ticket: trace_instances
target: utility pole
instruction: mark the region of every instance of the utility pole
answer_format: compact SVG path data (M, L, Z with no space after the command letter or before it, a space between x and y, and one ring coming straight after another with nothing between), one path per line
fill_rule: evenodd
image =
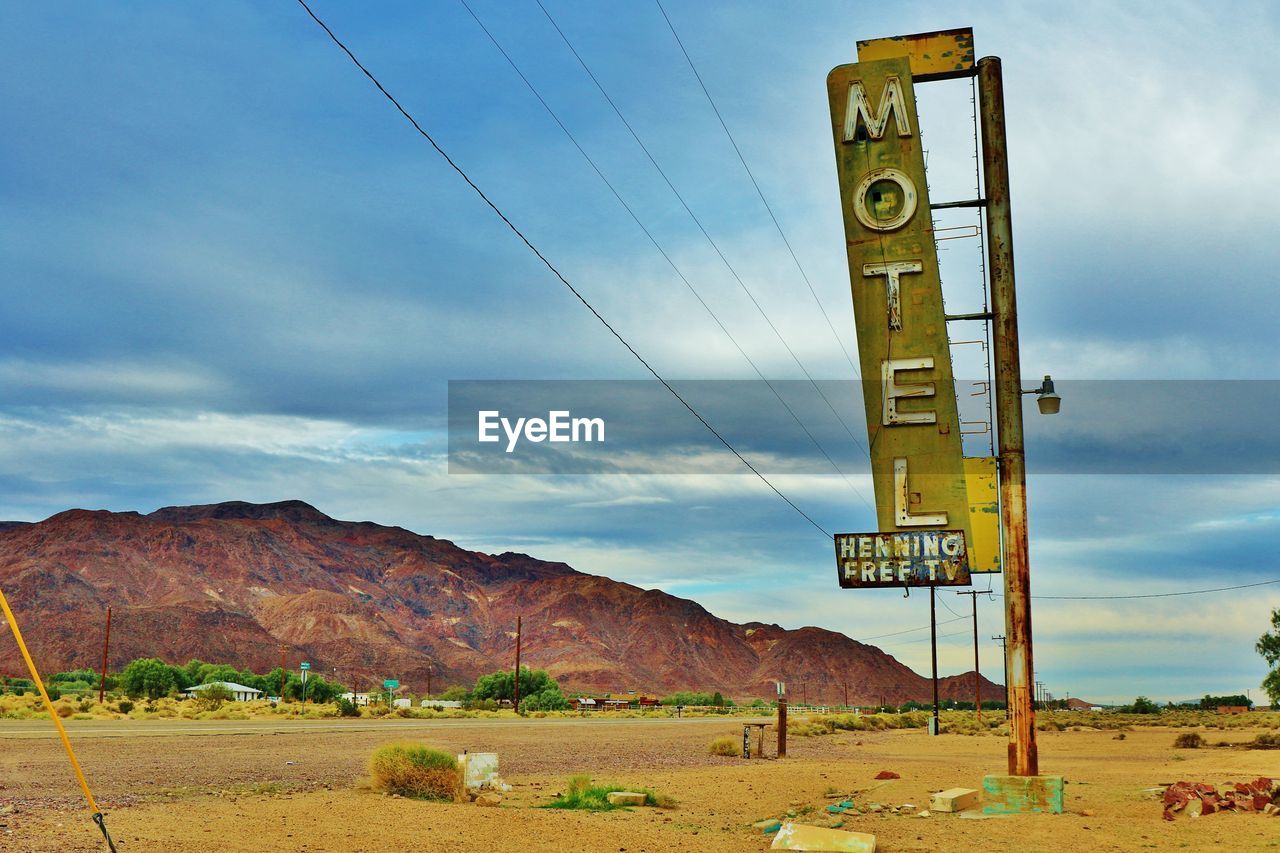
M289 646L281 644L279 648L281 656L280 671L281 669L280 684L280 701L284 702L285 699L284 694L286 671L285 666L286 663L285 656Z
M777 750L777 758L786 758L787 743L787 703L784 682L777 682L778 701L777 722L778 731Z
M849 706L848 693L848 687L847 683L843 683L844 706L847 711Z
M1006 696L1006 716L1008 713L1009 704L1008 671L1008 666L1006 648L1006 638L1003 634L998 636L993 636L992 640L1000 642L1002 650L1002 660L1004 663L1004 681Z
M970 595L972 604L972 616L974 640L974 656L975 708L978 723L981 724L981 693L979 663L978 626L976 611L976 596L983 593L977 589L969 591L957 591L957 595Z
M991 289L993 359L995 363L995 399L999 449L1001 522L1004 547L1003 570L1007 644L1010 741L1008 747L1008 773L1013 776L1038 776L1035 716L1031 690L1034 679L1022 401L1022 390L1016 303L1009 177L1001 63L999 57L984 57L977 62L990 279Z
M521 649L522 617L518 615L517 620L514 689L514 708L518 715L518 710L520 699L520 687L519 682Z
M939 701L939 690L937 656L936 609L936 586L930 584L930 618L933 702L933 729L931 734L936 735L940 734Z
M432 667L428 665L426 674L427 680L427 698L431 698L432 689L431 682L432 676Z
M802 704L806 707L808 706L807 695L807 681L802 682Z
M107 672L110 630L111 622L111 607L108 605L106 613L106 622L104 638L99 695L98 704L104 703L105 681Z

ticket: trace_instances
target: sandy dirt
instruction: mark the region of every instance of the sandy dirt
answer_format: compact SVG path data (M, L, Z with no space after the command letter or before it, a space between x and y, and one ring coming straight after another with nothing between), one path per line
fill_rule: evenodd
M984 772L1002 772L1006 741L1000 737L948 735L931 739L918 730L792 738L786 761L708 757L706 743L717 734L741 734L741 723L715 720L458 721L342 728L275 723L260 729L232 724L209 731L207 723L138 724L117 729L102 723L73 732L79 754L121 850L366 850L747 851L768 849L769 839L751 830L751 822L792 812L819 823L832 789L858 802L927 807L930 792L953 786L979 787ZM856 815L845 817L845 828L874 833L882 850L1246 850L1280 846L1280 818L1228 813L1163 822L1160 802L1146 798L1141 789L1180 779L1218 783L1280 775L1280 751L1173 750L1176 729L1131 730L1122 742L1111 731L1041 732L1042 769L1067 777L1067 813L970 820L955 816ZM13 850L104 850L81 802L58 743L26 723L0 725L0 845ZM383 796L361 787L365 759L377 743L410 738L454 750L497 751L512 791L499 808L421 802ZM590 814L534 808L561 790L568 775L585 772L600 781L654 789L677 798L678 807ZM866 794L883 768L902 776ZM1239 730L1209 738L1245 742L1256 732Z

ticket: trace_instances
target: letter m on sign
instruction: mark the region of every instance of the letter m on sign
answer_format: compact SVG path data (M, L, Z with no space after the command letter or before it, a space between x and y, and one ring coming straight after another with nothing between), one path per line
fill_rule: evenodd
M843 139L844 143L856 141L859 122L865 125L870 140L880 140L886 131L890 114L895 118L898 136L906 138L912 135L908 114L904 103L901 84L898 76L888 76L882 91L877 111L873 114L861 80L852 80L849 89Z

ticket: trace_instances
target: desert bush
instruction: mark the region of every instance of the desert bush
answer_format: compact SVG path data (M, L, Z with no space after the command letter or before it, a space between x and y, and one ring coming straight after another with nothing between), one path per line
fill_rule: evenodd
M1175 739L1174 744L1174 748L1185 749L1197 749L1205 746L1205 741L1199 733L1193 732L1185 732L1178 735Z
M55 705L55 711L60 718L70 718L75 711L73 707L68 705Z
M1250 749L1280 749L1280 735L1273 733L1266 733L1258 735L1251 741L1244 744L1245 748Z
M338 715L342 717L360 717L360 712L359 707L352 701L341 697L336 700L336 704Z
M733 757L740 754L741 746L739 741L734 736L722 736L714 739L708 744L708 754L715 756Z
M462 778L456 758L450 753L419 744L401 743L385 745L376 749L369 761L369 771L373 787L384 792L421 799L442 800L456 799L461 794Z

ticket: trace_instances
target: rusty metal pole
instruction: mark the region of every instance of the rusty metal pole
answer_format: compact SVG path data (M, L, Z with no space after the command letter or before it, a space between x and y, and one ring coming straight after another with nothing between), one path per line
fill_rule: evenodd
M518 616L517 623L515 661L514 696L514 708L517 714L520 700L520 687L519 683L521 648L522 617Z
M108 662L109 642L111 622L111 607L107 606L102 662L99 695L98 704L104 703L105 684Z
M1035 735L1035 712L1032 701L1033 667L1026 490L1020 366L1006 136L1001 65L999 57L984 57L977 62L992 312L994 316L992 334L995 369L995 401L999 449L1001 517L1004 552L1003 572L1006 619L1010 741L1008 747L1008 773L1015 776L1038 776L1038 756Z

